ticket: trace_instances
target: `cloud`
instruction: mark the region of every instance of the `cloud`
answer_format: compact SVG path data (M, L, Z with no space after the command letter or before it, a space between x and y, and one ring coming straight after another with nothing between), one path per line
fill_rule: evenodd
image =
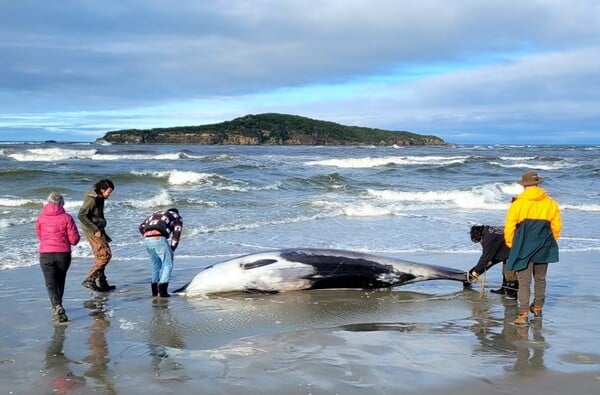
M286 112L364 126L406 129L469 140L473 134L493 139L496 132L527 130L530 134L549 130L558 133L592 130L599 120L593 109L598 105L598 55L600 2L592 1L525 1L514 4L498 0L449 2L438 0L400 1L210 1L106 0L43 2L26 0L0 4L0 106L6 128L27 128L27 122L8 123L6 119L40 116L57 130L97 133L99 124L108 128L164 126L215 122L250 113L270 111Z
M592 126L598 121L600 97L596 88L600 85L600 47L587 49L525 57L506 64L481 67L470 70L462 70L419 80L411 83L387 86L372 94L366 94L362 105L357 103L356 108L362 107L364 113L375 112L374 108L365 109L366 103L378 108L379 115L388 114L387 123L380 126L407 125L420 130L431 130L444 131L448 140L465 142L460 133L466 133L471 141L472 132L484 133L485 131L494 133L511 132L510 136L499 136L495 141L510 142L544 142L556 132L558 137L570 127L579 129L585 124ZM565 134L559 141L565 143L575 136ZM378 98L368 101L368 96ZM376 120L362 120L371 123Z

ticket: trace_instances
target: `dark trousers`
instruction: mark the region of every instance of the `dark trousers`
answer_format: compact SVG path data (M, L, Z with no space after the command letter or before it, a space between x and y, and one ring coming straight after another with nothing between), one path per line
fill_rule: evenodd
M53 307L62 303L67 273L71 263L71 252L65 252L63 253L40 253L40 264L49 298Z

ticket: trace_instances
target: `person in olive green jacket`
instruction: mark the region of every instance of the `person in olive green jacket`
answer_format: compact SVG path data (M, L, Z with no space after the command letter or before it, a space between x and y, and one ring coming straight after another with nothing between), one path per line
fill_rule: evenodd
M108 179L102 179L95 184L92 190L86 191L84 201L79 211L78 218L81 224L81 228L89 243L95 258L94 265L82 283L82 285L95 291L104 292L113 290L117 287L108 284L105 274L105 269L112 257L112 254L109 243L112 241L105 231L106 224L106 220L104 216L104 201L110 197L114 189L114 185L112 181Z
M506 217L504 231L506 245L511 248L507 263L507 270L516 272L519 284L518 291L519 316L513 322L517 325L527 325L530 311L535 317L541 317L545 300L546 278L548 263L558 261L558 241L562 227L562 223L559 205L542 190L538 185L544 181L536 172L525 172L519 182L525 189L509 207ZM534 297L533 302L530 306L532 276L534 281Z

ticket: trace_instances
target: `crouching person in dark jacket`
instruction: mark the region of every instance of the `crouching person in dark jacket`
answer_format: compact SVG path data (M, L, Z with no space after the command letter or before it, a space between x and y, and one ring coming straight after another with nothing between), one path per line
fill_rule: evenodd
M502 227L483 225L476 225L471 227L470 234L471 240L476 243L481 243L482 247L482 254L476 265L469 270L469 276L476 278L498 263L503 261L503 277L502 286L498 289L491 290L492 293L503 294L510 298L517 298L518 284L516 273L506 270L506 262L510 253L510 248L505 244L504 235L504 228ZM466 286L470 285L467 282Z
M169 297L168 286L173 266L173 262L174 252L178 245L180 238L183 225L183 220L176 208L171 208L163 212L154 212L139 225L139 230L143 237L145 246L150 256L152 264L151 284L152 296Z

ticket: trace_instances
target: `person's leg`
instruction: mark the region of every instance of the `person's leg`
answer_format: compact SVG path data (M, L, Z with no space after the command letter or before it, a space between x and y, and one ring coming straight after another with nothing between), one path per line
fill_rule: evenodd
M545 303L546 280L548 265L547 263L535 263L533 268L534 284L534 300L532 305L531 310L534 314L537 317L541 316L543 307Z
M173 252L167 240L165 238L165 246L163 254L161 257L162 261L162 266L160 276L159 283L169 283L173 267Z
M54 308L60 301L57 290L56 275L56 266L54 260L54 254L50 253L40 253L40 265L45 281L45 285L51 305Z
M494 289L490 290L490 292L498 294L506 294L507 290L508 283L506 278L505 273L506 262L503 262L502 269L502 275L503 273L502 280L502 284L499 289Z
M71 261L71 253L52 253L55 267L54 275L56 286L57 304L53 308L54 317L60 322L67 322L68 318L62 303L67 272Z
M96 284L100 290L100 291L104 292L111 291L116 289L116 285L110 285L107 280L105 274L105 267L98 271L98 275L96 279Z
M161 237L156 244L155 251L161 261L161 265L158 282L157 286L160 297L169 297L168 290L167 292L169 280L172 271L173 263L173 253L167 238Z
M57 292L60 302L58 303L62 305L67 273L71 263L71 253L57 253L56 262L56 274Z
M160 276L160 271L162 266L162 262L160 254L162 247L159 238L145 238L145 245L151 261L151 283L158 283Z
M84 283L92 285L96 288L98 288L96 281L100 276L101 272L103 274L104 269L108 264L112 256L112 252L104 234L99 237L91 236L87 238L95 258L94 265L86 277Z
M145 239L145 243L152 262L152 282L151 287L153 296L169 297L170 296L167 291L168 283L172 269L172 258L173 254L167 239L164 237L150 237Z
M114 290L116 287L113 285L109 285L106 278L105 271L106 267L110 261L112 257L112 252L110 248L109 241L108 237L103 233L100 238L101 240L100 247L97 252L103 262L97 273L96 283L101 290L105 292Z
M515 272L508 271L506 268L506 264L503 264L503 275L507 282L506 289L506 295L507 297L516 299L518 296L518 290L519 284L517 276Z
M517 282L518 280L516 273L517 272L513 272L506 270L504 271L504 275L508 282Z
M533 263L529 263L527 267L524 269L516 272L517 277L519 284L518 295L518 306L520 312L528 311L530 302L531 286L532 277L533 269Z
M528 323L529 305L531 289L531 279L533 271L533 263L529 263L527 267L524 269L516 272L519 284L518 293L518 304L519 314L513 322L517 325L525 325Z

